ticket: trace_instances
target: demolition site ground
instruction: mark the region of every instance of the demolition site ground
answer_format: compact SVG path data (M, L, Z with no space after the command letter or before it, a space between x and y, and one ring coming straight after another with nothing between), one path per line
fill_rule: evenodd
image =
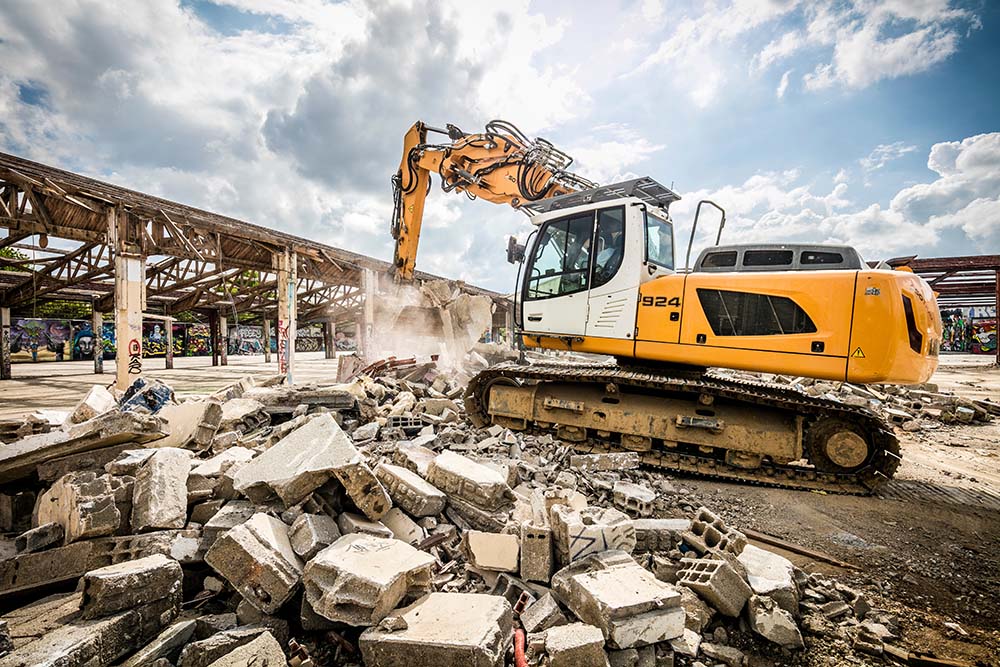
M692 622L700 613L684 601L688 628L696 627L703 650L686 658L684 643L674 645L669 658L658 649L644 657L657 662L644 662L643 653L634 651L635 660L607 646L613 664L748 665L806 665L953 664L915 661L914 653L926 653L968 664L994 665L1000 660L1000 487L1000 418L974 423L945 423L926 414L916 420L899 415L897 431L904 458L895 478L873 497L845 496L734 484L643 469L621 474L623 479L655 492L652 519L696 519L686 532L678 527L672 548L706 539L713 525L723 531L723 544L703 556L733 561L720 555L730 527L743 532L750 544L786 558L797 567L796 582L804 612L799 622L807 650L794 650L784 635L754 629L772 642L754 641L743 617L725 627L720 626L725 600L700 605L715 622ZM0 386L0 420L10 420L38 410L67 410L85 397L93 384L105 384L112 376L90 375L88 363L68 363L18 366L15 380ZM314 609L327 618L370 627L361 639L364 656L379 664L390 664L394 633L407 626L403 616L390 615L378 624L379 611L364 609L365 623L354 623L334 601L334 593L321 593L337 567L347 567L333 556L314 555L327 541L317 538L305 571L305 595ZM484 546L477 546L470 534L463 541L471 569L465 574L452 564L434 570L433 591L455 591L432 594L427 608L448 610L444 596L496 587L497 571L509 571L504 564L506 543L489 541L502 530L472 525ZM581 492L594 508L611 505L611 485L602 483L600 474L588 475L583 465L569 466L570 452L560 449L559 443L511 443L512 451L523 446L529 470L538 470L533 480ZM259 358L231 358L227 367L204 368L204 360L179 359L175 370L147 370L147 377L160 379L173 389L179 401L187 395L204 395L225 388L248 374L265 378L276 369ZM993 403L1000 401L1000 368L974 356L942 356L940 368L932 380L938 391ZM236 611L240 623L265 622L280 605L266 599L254 600L254 591L241 587L239 580L226 572L234 566L223 559L222 552L237 547L223 544L221 536L205 561L219 573L206 578L201 596L211 605L213 595L230 594L233 587L245 598ZM327 646L291 642L293 665L355 664L361 661L353 645L358 636L330 631ZM529 633L528 656L534 662L542 654L550 664L593 664L585 653L595 642L578 636L559 638L573 646L562 649L552 634L534 647ZM592 556L584 573L560 571L551 581L553 591L576 595L580 577L633 573L631 559ZM337 361L321 359L322 354L303 354L298 359L296 383L331 385L337 373ZM473 523L472 517L488 522L490 502L479 503L466 497L461 488L451 489L443 472L426 474L420 474L440 486L456 509L473 504L458 513ZM103 574L113 566L88 573L81 584L84 590L83 614L101 615L101 580L113 581L116 573ZM671 571L671 559L643 561L641 543L634 556L661 579L685 582L693 579L692 570ZM457 452L473 457L491 447L506 446L508 435L497 432L487 444L473 445L475 436L463 442L457 434L451 440ZM382 443L386 431L367 443L365 453L370 461L381 455L404 467L412 467L402 460L393 443ZM337 521L345 542L348 533L357 532L359 544L369 532L361 516L345 513ZM259 535L274 529L288 530L278 519L259 513L246 522L249 534ZM417 579L427 576L427 566L434 558L401 554L408 559L409 586L419 588ZM396 497L397 472L376 468L374 473L386 487L393 501L415 516L422 516ZM272 480L267 493L275 493L290 506L306 495ZM434 528L436 521L420 521L420 536L411 542L424 550L433 535L445 536L444 532ZM295 535L304 517L322 516L318 506L308 500L304 511L318 514L281 515ZM0 615L12 613L38 596L0 597ZM259 505L266 495L258 483L241 488L238 471L234 477L237 491ZM364 503L376 502L355 493L346 477L341 479L352 502L370 517L377 513ZM443 451L453 449L442 434L449 431L444 422L438 430L438 442L430 447ZM286 430L264 442L267 448L298 433ZM167 572L161 562L146 564L148 572ZM136 470L136 464L128 460L107 465ZM363 447L363 425L351 435ZM868 610L868 624L862 632L854 632ZM904 653L892 663L890 645ZM260 645L254 659L275 649ZM136 510L132 508L132 528L138 533ZM490 617L491 611L477 607L472 611ZM534 603L536 614L549 597ZM288 641L279 630L273 630L284 645ZM624 620L610 620L613 639L616 625ZM750 608L759 599L755 585ZM460 518L456 521L463 532L469 529ZM604 639L598 632L596 646L603 646ZM304 433L316 420L299 427ZM603 514L597 521L614 522ZM528 579L522 559L521 576ZM767 614L773 612L773 604L768 600ZM438 454L441 471L447 466ZM0 561L14 555L2 552ZM151 517L149 526L156 526L156 517ZM554 620L538 626L558 625ZM403 522L416 531L415 523ZM573 608L578 618L586 615ZM904 652L911 651L909 664ZM182 598L189 601L189 590Z

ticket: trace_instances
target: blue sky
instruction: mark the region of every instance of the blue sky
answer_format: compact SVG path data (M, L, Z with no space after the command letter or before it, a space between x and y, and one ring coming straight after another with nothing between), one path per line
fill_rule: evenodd
M398 164L402 135L415 119L474 131L493 118L509 119L530 135L546 137L576 157L578 172L601 183L646 174L676 188L685 198L672 209L680 238L685 238L696 200L711 197L729 210L726 241L851 242L868 258L1000 253L1000 10L996 3L924 0L674 2L651 0L590 3L510 1L506 3L249 0L151 0L142 3L54 0L44 13L31 0L11 0L0 5L0 149L386 259L391 256L389 178ZM442 193L437 188L430 194L418 267L507 292L515 276L503 260L506 236L530 229L523 213Z

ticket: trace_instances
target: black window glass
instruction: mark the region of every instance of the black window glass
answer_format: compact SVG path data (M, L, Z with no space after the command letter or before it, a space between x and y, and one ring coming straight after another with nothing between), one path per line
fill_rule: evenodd
M790 250L748 250L744 252L743 263L744 266L768 266L791 265L793 258L793 252Z
M792 300L786 297L752 293L698 288L697 292L702 308L714 334L718 336L750 336L810 333L816 332L816 327L808 315Z
M588 213L546 223L533 254L526 294L526 299L541 299L573 293L587 289L589 268L591 238L593 229L593 213Z
M804 265L840 264L844 262L843 254L836 252L803 251L799 262Z
M625 209L621 208L605 209L598 211L597 218L596 250L593 273L592 288L600 287L608 282L617 272L621 265L625 248L625 227L624 223Z
M725 252L718 252L707 254L702 262L702 266L709 267L733 267L736 265L737 251L727 251Z

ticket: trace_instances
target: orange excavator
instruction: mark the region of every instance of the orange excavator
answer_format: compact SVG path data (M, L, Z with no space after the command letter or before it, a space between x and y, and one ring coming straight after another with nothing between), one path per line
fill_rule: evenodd
M924 280L910 272L868 266L851 246L815 244L720 245L726 211L707 199L697 205L684 267L677 267L670 205L681 197L649 177L600 186L568 171L573 159L543 139L530 140L508 122L492 121L480 134L466 134L452 125L441 131L418 122L406 134L401 166L394 179L395 270L399 281L412 280L425 199L436 171L443 189L512 206L529 214L535 229L524 246L509 242L508 260L520 265L514 301L516 330L526 347L594 353L614 357L616 364L500 364L474 377L464 397L469 418L477 425L498 424L520 431L550 432L586 452L633 451L647 464L701 475L796 488L867 494L892 477L900 460L899 446L890 426L868 408L808 394L790 385L741 379L712 369L725 368L842 382L904 384L926 382L936 369L942 327L934 293ZM701 211L714 207L720 214L716 244L689 261ZM427 132L445 133L449 141L429 145Z

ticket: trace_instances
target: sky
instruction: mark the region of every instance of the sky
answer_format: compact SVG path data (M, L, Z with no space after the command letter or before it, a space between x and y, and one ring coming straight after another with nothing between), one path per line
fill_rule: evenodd
M451 122L472 133L496 117L511 121L530 136L545 137L576 158L572 169L600 184L649 175L683 196L672 208L682 262L696 201L709 197L728 210L723 242L825 242L854 244L866 259L1000 254L1000 4L984 0L912 0L805 2L795 0L546 2L243 0L46 0L44 12L35 0L0 0L0 150L387 260L392 259L390 178L399 165L403 134L417 119L439 127ZM504 261L507 236L525 237L532 227L523 212L442 192L435 181L425 213L417 268L504 292L512 291L517 271ZM714 237L714 219L704 219L693 253Z

